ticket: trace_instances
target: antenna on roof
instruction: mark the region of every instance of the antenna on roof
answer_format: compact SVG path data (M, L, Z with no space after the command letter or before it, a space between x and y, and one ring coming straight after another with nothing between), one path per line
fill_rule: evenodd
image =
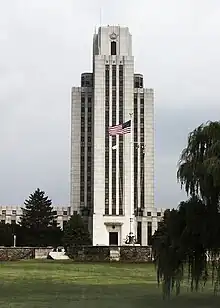
M100 26L102 26L102 9L100 7Z

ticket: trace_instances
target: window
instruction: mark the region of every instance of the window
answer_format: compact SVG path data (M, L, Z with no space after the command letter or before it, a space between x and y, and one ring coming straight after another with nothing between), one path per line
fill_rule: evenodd
M151 216L151 212L147 212L147 216Z
M2 215L6 215L6 210L2 210Z
M12 210L12 215L16 215L16 210Z
M1 223L4 224L5 224L5 220L1 220Z
M147 231L148 241L148 245L152 245L152 223L150 222L148 222Z
M157 212L157 216L160 217L161 216L161 212Z
M137 81L135 81L135 88L139 88L139 82Z
M63 215L67 215L67 211L63 211Z
M141 245L142 243L142 224L143 223L139 222L137 224L137 243Z
M112 42L111 43L111 55L116 55L116 42L114 41Z
M55 214L53 215L57 215L57 211L52 212Z
M16 224L16 220L11 220L11 224L14 224L12 225Z
M66 226L68 221L63 221L63 228L64 230Z

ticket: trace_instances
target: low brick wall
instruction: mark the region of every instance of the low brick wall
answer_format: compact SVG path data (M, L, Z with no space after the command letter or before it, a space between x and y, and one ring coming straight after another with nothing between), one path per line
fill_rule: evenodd
M47 248L48 247L43 248L45 247L41 248L34 248L35 254L35 259L47 259L48 253L52 251L53 247Z
M67 250L67 254L72 261L83 262L108 262L113 259L111 257L110 259L111 251L115 251L116 247L102 246L88 246L86 247L72 247ZM122 246L117 248L119 251L119 258L116 259L120 262L138 263L147 262L151 262L151 248L143 246Z
M105 262L110 260L110 252L109 247L105 246L85 246L83 247L72 247L67 249L67 254L71 260L72 259L73 261L82 262Z
M5 247L0 247L0 261L14 261L26 259L46 259L48 254L52 249L53 248L43 247L42 248L36 247L9 247L11 248Z
M26 248L21 247L21 248L16 247L14 248L0 248L0 261L13 261L25 259L33 259L34 257L34 248Z
M83 247L72 247L67 250L67 254L69 258L76 262L107 262L114 261L134 263L151 262L151 248L142 246L123 246L119 247L99 246L85 246ZM47 254L51 251L51 248L45 247L41 248L35 247L18 247L12 248L0 247L0 261L13 261L25 259L43 259L47 258ZM118 251L118 254L115 253Z
M151 249L150 247L142 246L124 246L120 247L120 261L123 262L131 262L135 263L150 262L152 261L151 254Z

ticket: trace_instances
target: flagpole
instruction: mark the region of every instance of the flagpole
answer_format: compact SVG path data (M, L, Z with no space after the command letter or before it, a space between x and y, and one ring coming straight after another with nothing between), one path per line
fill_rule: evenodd
M130 154L130 158L131 178L131 187L130 194L131 192L130 199L131 204L130 207L131 214L130 219L130 228L131 236L133 235L134 237L134 221L133 212L134 212L133 208L134 204L134 169L134 163L133 146L133 113L130 113L131 127L131 136L130 149L131 153Z

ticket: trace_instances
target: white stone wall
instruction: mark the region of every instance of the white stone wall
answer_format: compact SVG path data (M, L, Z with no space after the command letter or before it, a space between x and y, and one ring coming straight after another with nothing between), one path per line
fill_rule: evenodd
M5 223L7 224L16 223L18 224L20 220L20 218L22 214L22 208L26 207L23 205L19 206L19 205L12 206L14 205L0 205L0 221ZM52 210L57 211L57 222L59 226L63 229L63 224L70 219L71 214L71 207L67 206L54 206Z
M152 224L152 235L154 234L158 227L158 223L163 219L165 209L159 208L161 209L154 208L149 209L148 207L148 212L146 211L146 216L141 217L137 217L137 221L141 221L142 223L142 244L143 246L147 246L148 244L148 222L151 222ZM148 216L147 217L147 213L152 213L150 214L152 215Z
M94 65L94 140L93 138L94 144L94 203L93 226L93 243L102 242L103 232L104 234L105 230L103 223L103 218L105 207L105 56L96 55Z
M145 212L149 210L150 208L151 212L154 208L154 93L153 89L144 89L144 102L145 106L144 111L144 115L145 123L144 121L145 135L145 169L144 174L145 172Z
M71 155L70 178L70 204L73 211L80 211L80 161L81 139L81 87L73 87L72 90L71 116Z
M134 166L132 162L133 162L133 147L131 143L133 138L133 133L124 136L124 210L126 222L125 227L126 225L126 235L128 235L130 231L130 217L133 221L132 226L132 232L135 233L134 204L134 181L133 170ZM129 115L133 113L134 99L134 60L133 56L124 57L124 117L125 122L132 118ZM132 126L132 132L133 130L133 124Z
M109 241L109 227L111 230L111 224L117 223L119 232L119 244L121 245L130 231L130 217L133 217L133 210L131 205L133 198L131 176L132 173L131 168L131 135L124 136L124 186L123 190L124 194L124 216L104 216L105 204L105 65L110 65L110 119L110 125L112 125L111 118L111 105L112 101L111 92L111 85L112 65L116 65L117 77L117 93L116 98L117 114L118 114L119 99L118 68L121 63L124 67L124 122L130 119L129 113L133 111L133 92L134 60L131 54L131 36L127 28L113 27L102 27L99 31L97 40L100 54L94 56L94 135L94 204L93 227L93 244L103 244L108 245ZM111 176L112 172L111 159L111 151L112 145L110 136L110 142L109 146L110 152L110 164L109 169L110 173L109 182L109 199L110 209L109 214L112 215L111 184ZM110 35L114 32L117 36L117 56L110 56L111 46L111 40ZM116 206L116 213L119 214L119 203L118 186L119 188L118 178L119 166L118 162L119 154L117 148L116 153L116 164L117 166L116 171L117 175L116 188L117 193ZM117 115L117 121L119 120ZM117 142L118 145L118 137Z
M154 204L154 91L151 89L134 89L134 59L132 55L132 38L127 27L111 26L99 28L98 33L94 35L93 42L93 66L94 88L93 98L94 114L94 172L93 176L94 184L94 211L91 224L92 228L93 245L109 245L109 232L114 230L119 232L119 245L123 244L126 237L130 231L130 218L133 218L132 230L136 235L136 229L137 221L142 221L142 245L147 245L148 241L147 234L147 223L152 222L152 232L154 233L161 218L157 214ZM112 70L112 65L117 65L117 71L116 85L117 89L116 101L117 109L117 123L119 120L118 116L119 100L119 83L118 68L121 63L124 67L124 121L129 120L134 107L134 92L136 91L139 96L138 101L140 105L140 94L144 95L144 148L145 154L144 161L145 165L144 169L145 185L145 206L144 217L134 217L134 190L133 163L133 151L131 151L131 134L124 135L124 166L123 199L124 215L119 217L119 183L118 179L119 165L119 154L117 148L116 171L117 175L116 186L117 195L116 204L116 215L112 216L112 201L111 196L112 192L111 187L112 182L111 149L112 148L111 137L109 144L109 160L110 164L109 169L109 216L105 215L105 65L109 65L110 69L110 78L109 82L110 86L109 96L110 104L110 115L109 119L111 124L112 80L111 82ZM72 99L72 116L71 165L71 205L73 209L79 211L80 205L80 119L80 100L81 92L80 88L73 88ZM115 40L117 44L116 55L111 55L111 34L115 34ZM139 201L141 183L139 178ZM147 211L153 213L149 218ZM140 130L137 137L140 142ZM118 146L119 137L116 142ZM138 170L140 174L140 163Z
M99 28L98 35L98 44L99 54L102 55L111 55L111 43L110 45L111 38L110 37L112 33L116 34L117 50L117 55L124 56L132 56L132 37L130 33L129 32L129 28L127 27L113 26L106 26L108 27L103 27Z
M133 91L137 94L138 110L138 173L140 176L140 159L141 151L144 151L145 155L144 156L144 175L145 183L144 181L145 191L145 211L144 216L148 210L152 211L155 207L154 202L154 93L153 89L138 88ZM145 96L144 97L144 144L140 143L140 103L141 95ZM141 180L138 175L138 205L140 208L140 196Z

